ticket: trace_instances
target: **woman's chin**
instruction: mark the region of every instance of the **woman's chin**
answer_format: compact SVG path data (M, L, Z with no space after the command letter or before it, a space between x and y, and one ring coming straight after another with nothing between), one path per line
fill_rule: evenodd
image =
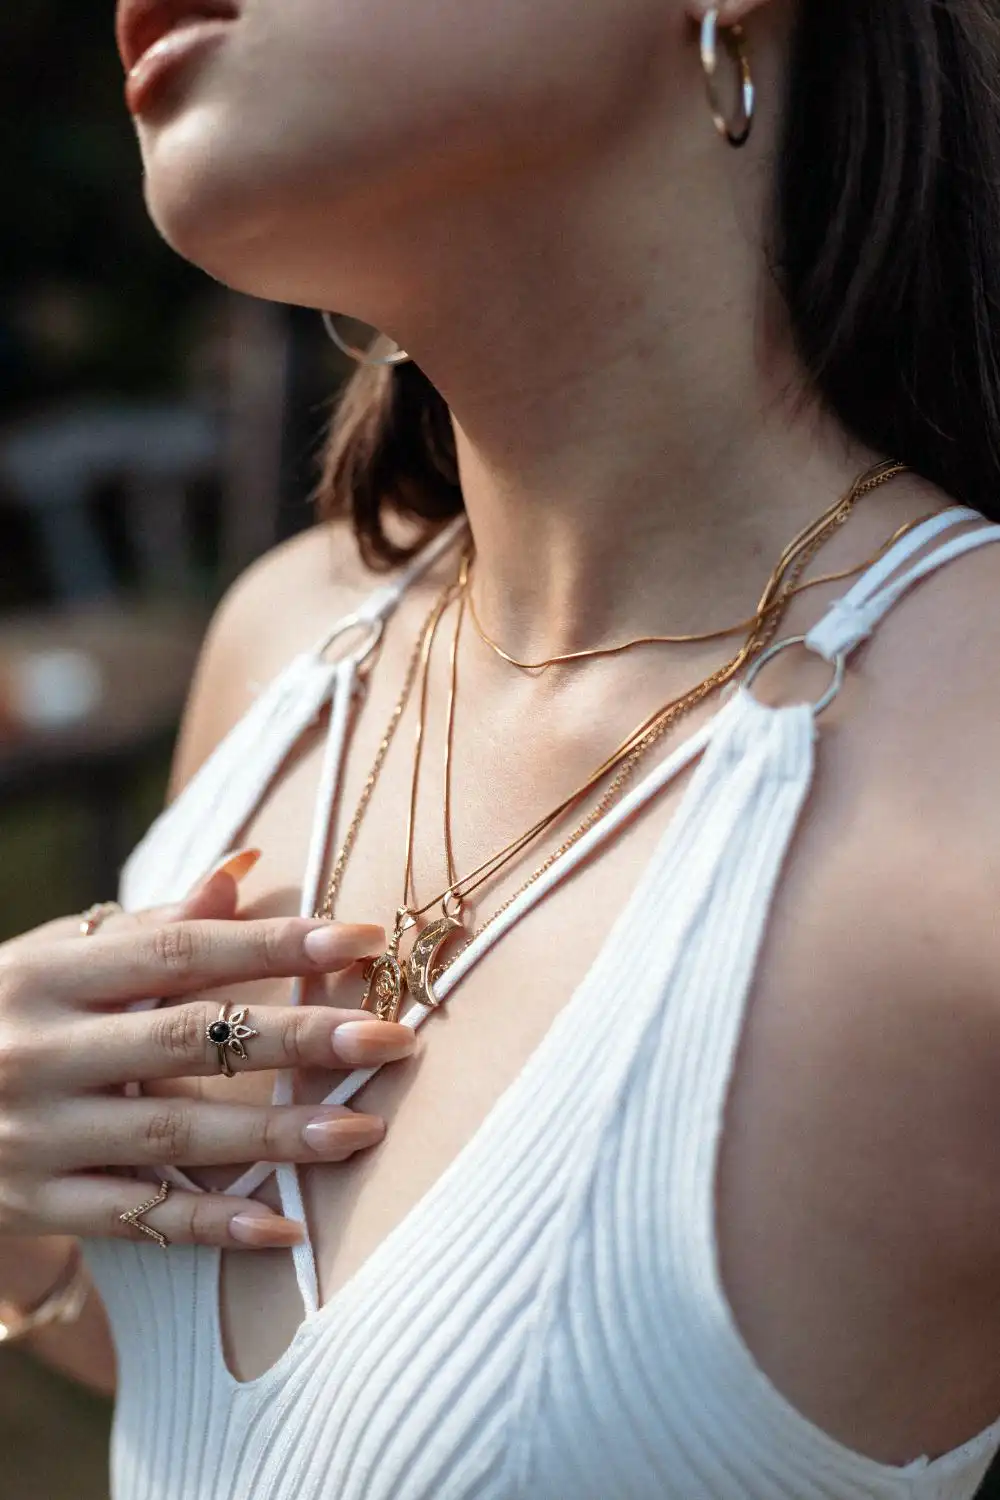
M279 208L273 188L270 192L259 166L223 149L223 133L206 129L195 120L177 121L143 141L146 205L154 226L172 249L217 280L248 294L280 300L295 300L277 287L276 268L281 262L281 247L288 251L291 226Z
M324 174L313 161L292 172L288 163L223 156L216 140L160 141L146 156L145 196L148 212L159 234L173 250L216 280L246 295L297 305L319 307L328 305L332 286L344 286L343 297L362 296L365 282L374 273L372 212L377 221L398 222L383 212L363 173L351 189L352 173L337 174L337 189L328 191L330 172Z
M425 185L444 180L437 130L410 128L408 170L400 171L402 144L394 128L375 129L356 121L339 130L317 127L291 114L283 120L250 111L237 91L206 93L175 111L140 123L147 209L159 233L178 254L234 289L263 298L309 306L326 306L332 282L363 292L363 281L392 270L392 262L413 239L415 216L434 211ZM398 233L400 223L410 226L409 240ZM422 184L414 200L414 181Z

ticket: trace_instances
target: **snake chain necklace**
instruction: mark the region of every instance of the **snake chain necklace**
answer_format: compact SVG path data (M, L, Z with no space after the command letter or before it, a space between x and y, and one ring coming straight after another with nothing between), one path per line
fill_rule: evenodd
M785 546L752 617L726 629L693 636L647 636L615 646L564 654L539 662L521 662L509 655L486 634L477 615L470 587L472 558L463 551L458 576L445 585L422 625L402 685L333 868L318 916L333 920L344 875L393 740L419 679L420 687L409 796L402 895L388 949L367 968L363 1007L383 1020L397 1021L406 995L430 1009L438 1006L433 984L449 964L433 967L440 947L466 929L462 919L466 900L587 799L604 781L609 783L586 816L476 932L467 932L467 943L494 924L512 904L593 828L620 798L639 764L675 725L710 696L731 682L770 644L792 599L805 590L854 576L882 556L918 520L898 529L873 558L845 571L802 582L801 575L828 539L844 525L859 499L906 470L903 464L882 462L860 476L848 492ZM455 867L452 831L452 777L460 636L466 613L486 645L514 667L528 671L624 652L637 646L711 640L746 631L744 643L730 660L678 698L668 701L635 728L583 784L520 835L462 878ZM417 805L426 730L433 649L443 619L451 606L457 605L451 647L445 742L444 843L449 885L420 906L413 890L413 864ZM405 933L419 929L409 956L401 960L399 951ZM420 920L438 908L441 916L421 927Z

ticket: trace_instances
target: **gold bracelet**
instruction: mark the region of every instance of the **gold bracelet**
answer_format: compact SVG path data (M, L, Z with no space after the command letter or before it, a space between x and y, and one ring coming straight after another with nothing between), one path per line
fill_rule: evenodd
M70 1324L79 1319L88 1298L90 1285L79 1244L76 1243L56 1283L39 1302L26 1309L0 1299L0 1344L12 1343L23 1339L39 1329L55 1323Z

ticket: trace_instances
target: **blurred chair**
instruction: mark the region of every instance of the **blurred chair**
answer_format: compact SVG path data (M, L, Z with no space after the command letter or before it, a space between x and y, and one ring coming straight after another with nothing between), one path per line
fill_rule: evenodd
M93 823L81 891L89 901L113 893L121 863L136 832L128 793L139 769L169 751L211 608L227 583L275 540L288 390L289 342L286 313L272 304L226 293L222 305L222 383L202 401L143 403L89 401L35 415L0 430L0 495L29 518L47 574L52 603L0 617L0 803L44 792L70 796L86 805ZM130 565L127 588L101 517L111 494ZM213 496L212 563L205 562L205 526L196 503Z
M194 577L185 517L186 495L196 481L221 477L221 442L217 424L207 413L186 405L125 406L89 403L22 422L0 438L0 485L31 514L37 525L54 595L63 602L108 598L119 588L91 509L96 494L111 483L121 486L126 506L129 532L143 592L191 594Z
M0 621L0 668L5 732L0 732L0 800L54 792L79 798L94 814L85 883L95 894L112 892L127 840L127 782L142 759L169 746L203 635L211 593L197 558L189 509L195 488L222 479L223 439L217 423L196 409L178 405L89 405L24 420L0 435L0 483L5 499L29 515L48 575L52 604L18 612ZM135 584L124 591L98 518L97 501L111 489L120 505Z

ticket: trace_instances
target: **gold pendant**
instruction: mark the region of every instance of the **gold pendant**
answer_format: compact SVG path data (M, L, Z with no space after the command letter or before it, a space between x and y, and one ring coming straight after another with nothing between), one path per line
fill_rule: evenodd
M429 1009L437 1009L441 1003L433 990L432 967L438 951L446 939L463 928L460 920L447 916L427 926L419 935L404 965L400 961L398 955L402 935L417 922L404 908L396 915L396 925L388 950L369 967L365 975L368 983L361 1007L386 1023L398 1021L406 992L417 1002Z
M379 957L367 972L368 984L362 1004L362 1009L372 1012L380 1021L397 1022L401 1008L405 986L404 974L397 957L390 951Z
M394 1023L398 1020L406 987L406 980L398 957L399 947L403 934L417 923L406 908L399 908L396 914L394 931L388 950L366 970L367 987L362 1003L362 1008L374 1014L378 1020Z
M405 965L405 979L411 997L426 1008L435 1010L441 1004L434 991L431 971L433 963L439 949L449 936L462 929L462 922L450 917L445 917L424 929L418 937Z

